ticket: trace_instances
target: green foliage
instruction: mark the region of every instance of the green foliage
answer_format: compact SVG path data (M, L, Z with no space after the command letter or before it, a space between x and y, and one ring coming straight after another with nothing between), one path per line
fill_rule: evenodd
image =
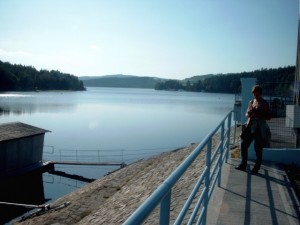
M222 93L237 93L241 91L241 84L240 79L243 78L252 77L256 78L258 84L263 84L265 89L269 89L276 92L287 93L294 81L295 67L293 66L290 66L281 68L273 69L265 69L257 70L250 72L234 73L213 75L205 76L205 78L201 78L201 76L192 77L191 79L185 79L184 81L176 80L168 80L164 82L159 82L155 87L156 90L180 90L199 92L203 91L207 92Z
M34 67L18 65L13 65L9 63L0 61L0 91L24 91L47 90L74 90L78 91L85 90L83 83L75 76L68 74L62 73L58 71L53 71L43 70L37 71Z
M158 90L175 90L173 91L183 90L184 88L184 87L181 83L180 81L176 80L168 80L164 82L160 82L156 84L155 89Z

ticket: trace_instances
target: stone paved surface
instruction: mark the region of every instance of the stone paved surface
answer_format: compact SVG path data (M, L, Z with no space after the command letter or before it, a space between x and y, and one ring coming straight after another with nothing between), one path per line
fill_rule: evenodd
M71 204L58 210L51 210L44 214L16 223L26 225L37 225L41 224L46 225L54 224L58 225L73 224L79 224L83 225L92 224L122 224L131 214L171 173L186 157L197 145L193 144L185 148L172 151L173 152L164 153L146 160L143 160L128 166L91 183L82 188L75 191L53 203L53 206L61 204L70 200ZM171 218L178 212L187 196L188 191L193 187L195 182L202 170L204 166L205 151L204 150L191 167L177 184L172 193L172 205ZM145 224L154 224L157 219L157 212L155 212Z

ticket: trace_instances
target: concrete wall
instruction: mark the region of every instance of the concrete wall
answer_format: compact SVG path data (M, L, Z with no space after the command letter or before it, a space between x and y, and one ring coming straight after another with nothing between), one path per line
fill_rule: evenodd
M296 165L300 166L300 149L280 149L264 148L263 153L263 160L266 161L270 161L278 163L287 164L298 164Z
M254 78L241 78L242 91L241 94L242 99L241 108L241 121L242 123L246 123L247 119L245 115L248 107L249 102L253 99L252 88L256 83L256 79ZM248 159L256 159L256 157L254 149L254 145L253 143L249 146L248 151Z
M0 143L0 173L7 173L11 171L18 170L41 161L42 157L44 141L44 134L23 138L13 140Z
M286 105L286 126L289 127L296 128L300 128L300 106L294 105Z
M241 94L242 101L241 108L241 119L242 123L244 123L248 120L247 119L245 116L248 107L249 101L253 99L252 88L256 83L256 79L254 78L241 78L242 91Z

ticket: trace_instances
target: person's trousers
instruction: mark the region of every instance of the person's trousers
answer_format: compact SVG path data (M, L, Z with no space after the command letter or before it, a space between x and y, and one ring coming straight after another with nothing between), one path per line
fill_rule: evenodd
M264 140L256 134L252 134L250 133L243 139L241 139L241 149L242 163L240 163L244 166L247 166L248 154L248 149L253 140L254 140L254 147L256 154L256 160L255 164L254 169L259 170L262 162L262 154L263 148L265 144Z

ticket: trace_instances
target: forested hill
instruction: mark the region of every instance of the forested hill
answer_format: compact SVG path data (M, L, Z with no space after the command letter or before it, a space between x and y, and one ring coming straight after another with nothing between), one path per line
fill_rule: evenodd
M142 77L130 75L124 75L118 74L120 75L111 75L98 77L92 78L94 77L80 77L80 78L83 82L85 86L94 87L111 87L130 88L145 88L154 89L157 83L160 82L164 81L165 79L158 78L152 77Z
M200 92L201 91L219 93L238 93L241 89L240 78L252 77L257 79L258 83L266 85L273 89L281 92L285 92L292 88L294 80L295 66L282 67L275 69L262 69L249 72L221 74L213 75L213 74L190 77L183 80L170 80L153 77L143 77L127 75L113 75L97 77L83 77L79 78L69 74L62 73L58 71L38 70L31 66L15 65L5 62L0 61L0 92L7 91L24 91L47 90L85 90L84 86L99 87L113 87L136 88L150 88L158 90L180 90Z
M42 70L38 71L34 67L28 66L19 65L15 65L5 62L0 61L0 91L25 91L48 90L74 90L78 91L85 90L83 82L78 79L78 77L68 74L62 73L58 71L51 70L51 71L46 70Z
M281 92L287 92L291 87L293 85L295 72L295 66L288 66L282 68L282 67L275 69L266 69L256 70L251 72L233 73L213 75L201 76L197 76L189 78L182 80L169 80L162 82L158 83L155 87L156 90L180 90L200 92L201 91L207 92L222 93L239 93L241 90L241 84L240 79L249 77L256 78L258 84L262 84L273 91Z

